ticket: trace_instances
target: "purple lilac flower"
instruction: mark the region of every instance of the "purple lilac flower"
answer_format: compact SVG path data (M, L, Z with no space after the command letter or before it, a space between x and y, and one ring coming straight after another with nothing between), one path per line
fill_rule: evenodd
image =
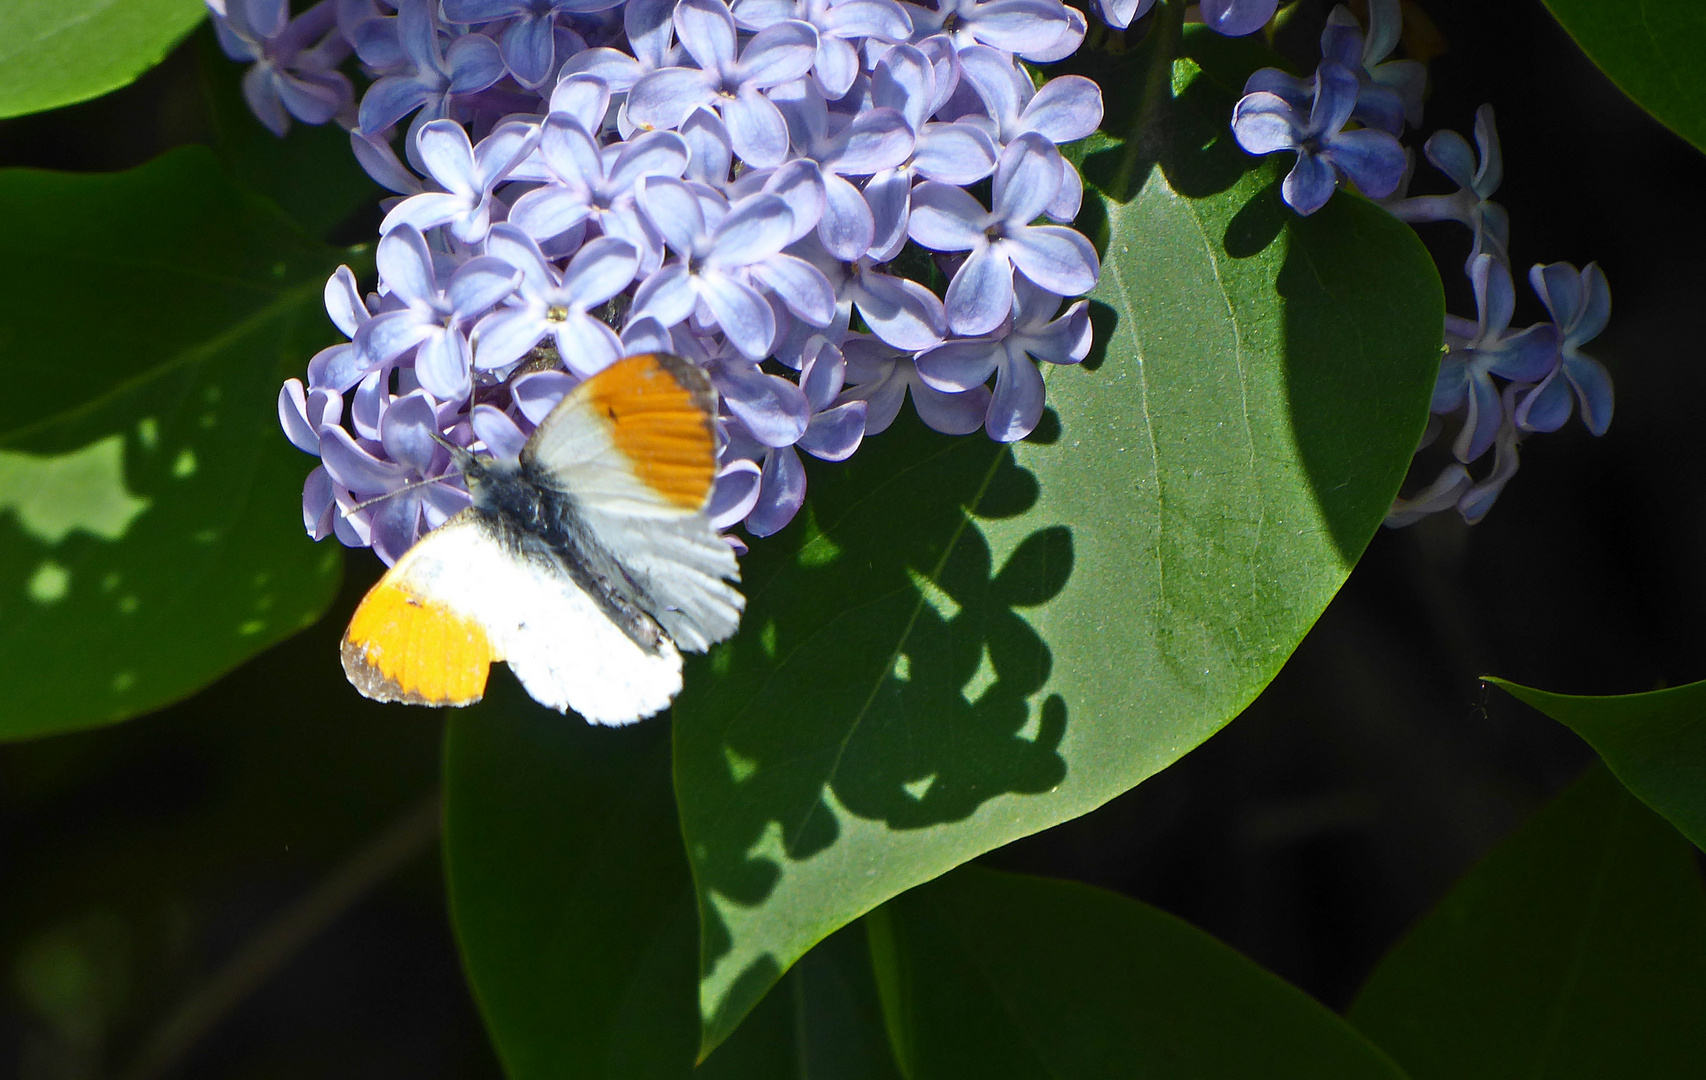
M1013 438L1032 428L1043 405L1037 362L1075 363L1089 346L1085 303L1061 304L1093 286L1099 269L1093 248L1075 231L1032 222L1076 213L1083 186L1055 145L1084 137L1100 121L1100 92L1086 80L1063 76L1038 89L1016 58L1042 63L1066 56L1084 36L1083 17L1057 0L949 0L931 9L888 0L695 0L332 0L287 23L277 0L232 0L221 31L266 79L282 79L268 123L313 118L288 103L310 73L329 76L353 48L372 84L357 108L341 97L354 155L377 181L403 197L386 203L375 292L364 296L347 267L326 283L327 312L348 340L321 350L279 394L279 422L292 443L321 458L304 483L304 529L395 558L469 498L445 443L510 456L573 385L624 355L669 350L704 368L717 394L719 463L709 509L719 529L742 521L753 536L782 529L804 500L807 456L840 461L892 422L908 397L930 427ZM911 237L929 238L955 271L947 300L887 269ZM991 211L962 190L994 174ZM602 320L627 308L622 332Z
M819 164L826 202L817 230L825 248L840 259L855 260L867 254L875 239L875 221L863 194L846 176L867 176L898 165L912 155L914 137L904 117L893 108L874 107L846 120L840 113L833 130L826 100L814 84L802 80L779 89L772 95L786 119L793 146L801 156Z
M453 120L437 120L421 126L416 137L420 160L444 192L425 192L403 200L389 212L380 227L382 235L405 223L421 230L447 224L453 236L464 243L475 244L483 241L491 225L494 189L533 148L539 137L537 128L523 123L503 123L475 147L470 144L466 130Z
M1514 415L1516 426L1526 431L1552 431L1562 427L1573 411L1572 391L1580 404L1584 424L1594 436L1604 435L1613 413L1613 388L1609 374L1599 361L1579 351L1581 347L1596 338L1608 323L1610 312L1609 285L1597 263L1590 263L1579 271L1568 262L1532 266L1529 277L1533 288L1552 315L1560 340L1560 364L1524 398Z
M1397 498L1384 521L1385 527L1401 528L1417 522L1430 515L1454 508L1463 496L1475 484L1466 466L1456 461L1445 466L1434 480L1408 498Z
M920 419L931 429L947 434L962 435L976 431L985 422L992 396L988 388L980 384L960 393L939 390L925 382L918 373L912 352L888 346L874 337L854 335L842 342L848 387L842 391L841 400L861 400L867 402L866 435L875 435L889 428L909 394Z
M487 253L520 270L521 280L514 294L479 322L475 330L474 367L484 371L500 370L514 364L542 339L550 335L565 366L579 377L591 376L625 354L615 330L587 313L630 285L638 267L638 253L630 241L607 235L590 241L578 251L561 273L546 259L532 239L511 225L495 226L486 246Z
M665 131L643 133L629 142L602 148L578 121L561 114L552 114L543 126L540 150L552 182L519 197L510 212L510 222L540 242L553 240L585 221L594 225L604 234L626 238L641 255L643 273L655 270L662 259L662 235L638 212L637 191L651 177L678 179L687 166L690 151L680 135Z
M421 233L411 225L400 225L381 239L376 256L379 272L403 307L373 316L359 331L354 345L382 364L396 359L412 348L416 349L413 370L421 385L442 401L461 401L470 394L470 348L462 327L515 289L523 275L506 263L493 257L475 257L457 268L441 291L431 253Z
M469 504L469 497L447 451L431 437L442 428L441 406L423 389L392 399L384 413L377 447L363 446L339 427L323 424L321 449L324 465L331 478L353 497L365 503L367 540L387 563L392 563L417 540L424 527L433 528Z
M874 238L870 251L879 262L896 257L906 241L912 190L919 178L963 187L989 176L995 165L999 151L991 134L975 122L933 122L929 118L945 105L957 86L956 58L950 53L950 63L940 64L918 47L898 46L883 56L871 73L871 104L898 110L915 135L912 154L904 162L874 174L866 183L862 193L872 213Z
M1448 315L1445 335L1448 351L1441 364L1430 410L1439 415L1465 409L1462 428L1453 445L1453 454L1464 463L1474 462L1492 446L1503 416L1495 375L1514 382L1536 383L1548 377L1559 362L1559 336L1553 324L1543 323L1518 331L1509 330L1516 300L1508 266L1489 254L1478 255L1469 270L1478 309L1475 322Z
M1081 76L1067 75L1051 79L1039 91L1028 76L995 50L980 46L962 50L959 57L964 76L987 107L991 138L1002 148L1023 133L1038 133L1056 145L1084 139L1099 126L1104 112L1101 92L1094 82ZM1076 218L1082 199L1082 182L1075 168L1063 158L1059 158L1062 178L1056 200L1044 210L1049 219L1065 223ZM963 122L976 123L984 118L970 117Z
M1082 41L1086 27L1081 14L1056 0L939 0L934 11L910 3L904 5L913 23L915 40L945 33L962 49L979 43L1039 63L1054 62L1072 54Z
M291 20L286 0L206 0L221 49L233 60L253 63L242 79L243 94L251 110L275 135L284 136L293 118L312 125L325 124L350 106L354 95L348 78L335 69L351 52L348 42L337 32L335 0L323 0Z
M1096 10L1105 23L1117 29L1126 29L1137 19L1142 17L1153 6L1154 0L1096 0Z
M1341 176L1349 180L1370 198L1382 198L1394 192L1405 170L1403 149L1392 134L1370 128L1343 130L1359 97L1358 78L1337 61L1324 60L1315 72L1313 99L1306 117L1296 105L1268 89L1248 93L1236 104L1231 125L1236 139L1247 152L1260 155L1289 151L1297 155L1296 163L1281 187L1285 202L1305 217L1320 209L1332 195Z
M1278 0L1201 0L1200 11L1203 22L1212 30L1226 36L1244 36L1262 29L1273 17L1278 5Z
M445 21L461 24L485 23L508 18L498 45L506 68L524 87L538 87L554 74L556 67L554 32L559 14L596 12L618 6L622 0L441 0L441 10Z
M1520 384L1511 384L1502 395L1502 420L1494 442L1495 452L1493 469L1485 479L1470 486L1458 500L1457 509L1468 524L1475 524L1483 519L1519 467L1519 444L1524 434L1511 419L1513 400L1523 388Z
M502 78L505 68L497 44L484 35L470 34L456 38L446 50L441 44L434 13L435 0L400 0L396 17L370 20L362 24L370 40L382 33L381 25L394 33L403 58L399 72L378 78L368 89L359 106L359 130L366 135L378 134L420 109L419 124L448 116L451 100L484 90Z
M1042 135L1028 133L1018 136L1002 154L995 173L992 210L987 211L963 189L936 182L924 182L913 192L908 234L923 246L938 251L970 251L970 256L955 274L946 294L945 308L949 326L957 333L969 335L989 334L1007 317L1013 305L1013 273L1016 269L1038 286L1063 297L1089 292L1099 276L1099 261L1092 246L1084 236L1066 227L1030 225L1054 201L1062 181L1058 150Z
M308 367L308 389L327 389L343 394L354 388L371 370L373 363L365 352L356 348L352 343L359 330L371 317L351 270L346 266L340 266L328 280L324 292L325 307L333 323L349 341L323 349L310 360Z
M1020 278L1014 284L1013 315L997 332L986 337L951 341L918 355L917 372L926 384L951 394L984 385L993 374L996 381L984 425L991 438L1006 443L1027 437L1041 419L1045 394L1043 379L1034 360L1063 365L1079 363L1088 353L1092 342L1087 301L1078 301L1056 319L1060 298Z
M607 43L575 54L564 61L559 78L578 73L596 75L608 84L612 93L624 94L646 74L674 64L676 59L674 16L676 0L630 0L622 6L622 49Z
M1386 60L1398 43L1402 29L1400 0L1370 0L1367 35L1352 13L1341 4L1331 12L1321 38L1322 56L1336 60L1357 75L1362 86L1356 119L1398 136L1406 122L1415 127L1421 123L1426 79L1426 66L1416 61L1392 61Z
M782 116L763 91L806 75L815 61L818 35L811 25L795 20L781 21L759 32L737 53L736 25L728 7L719 0L682 0L675 10L674 23L681 46L699 66L664 68L643 76L629 92L626 111L631 121L644 126L668 129L677 127L697 105L714 106L727 126L735 153L753 167L775 167L786 158L789 146L787 129Z
M1389 210L1401 220L1412 222L1452 220L1471 228L1475 238L1469 261L1486 251L1503 260L1508 252L1510 224L1505 208L1490 199L1502 182L1503 163L1492 106L1484 104L1477 110L1474 131L1478 154L1471 150L1461 135L1451 131L1436 132L1424 145L1425 156L1459 187L1452 195L1411 196L1386 204Z
M816 56L811 71L818 90L829 99L839 99L849 91L860 71L859 55L853 43L865 39L897 44L909 41L914 29L904 5L892 0L738 0L732 6L733 19L745 30L762 30L792 19L807 23L817 30Z
M714 229L707 224L699 196L684 182L654 175L640 185L640 203L678 257L647 278L636 292L631 317L653 316L668 327L687 319L701 305L741 354L756 360L768 355L777 332L771 307L740 272L780 253L793 224L792 213L780 197L761 193L733 206Z
M822 272L834 291L837 316L832 324L843 334L849 325L854 307L877 338L897 348L912 350L928 349L942 342L948 331L942 302L925 287L916 282L883 272L869 256L848 262L837 258L813 238L795 249Z

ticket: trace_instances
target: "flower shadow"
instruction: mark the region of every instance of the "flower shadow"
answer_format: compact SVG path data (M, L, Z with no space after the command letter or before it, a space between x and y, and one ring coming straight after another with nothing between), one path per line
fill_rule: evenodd
M908 417L847 463L814 470L809 507L790 528L754 548L743 562L749 605L742 632L691 672L673 718L677 798L703 906L705 970L734 945L724 912L765 908L793 875L860 859L873 843L909 848L927 863L935 828L959 827L993 799L1049 792L1067 775L1061 747L1069 717L1063 698L1046 692L1053 654L1024 613L1050 601L1064 588L1074 566L1073 532L1064 525L1039 526L1008 547L984 535L988 523L1025 514L1038 503L1038 481L1004 448L980 438L940 437ZM767 986L774 957L739 956L737 981ZM751 1002L738 985L718 997L740 1012Z

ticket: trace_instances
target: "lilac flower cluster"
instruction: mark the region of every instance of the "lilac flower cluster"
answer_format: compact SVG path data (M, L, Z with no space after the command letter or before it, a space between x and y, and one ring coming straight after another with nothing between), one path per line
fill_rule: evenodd
M1102 117L1102 93L1090 79L1064 75L1039 84L1032 66L1069 57L1087 32L1083 14L1059 0L434 0L321 0L291 18L287 0L207 0L226 53L251 65L243 83L251 106L270 129L338 121L364 169L391 192L377 250L378 288L365 296L345 268L327 283L326 309L348 340L321 353L280 391L280 421L294 444L322 459L304 487L304 518L309 534L372 547L389 562L469 500L442 441L495 454L513 453L567 390L622 356L665 349L703 365L717 391L720 465L711 507L716 524L763 537L783 527L803 504L806 476L800 454L841 461L894 420L908 396L925 424L942 432L1021 440L1039 423L1046 395L1039 364L1077 364L1092 345L1086 301L1101 271L1094 247L1070 226L1084 195L1080 176L1057 148L1094 132ZM1225 35L1251 34L1272 19L1277 0L1203 0L1201 20ZM1146 12L1154 0L1099 0L1102 17L1121 28ZM369 80L358 95L345 67Z
M1465 267L1478 308L1475 320L1446 316L1445 346L1422 450L1455 425L1450 462L1424 489L1394 504L1386 523L1397 528L1454 507L1471 524L1483 518L1518 467L1518 444L1529 434L1558 430L1580 405L1583 422L1594 436L1603 434L1611 419L1613 392L1607 369L1580 349L1604 330L1611 302L1604 273L1592 262L1580 271L1567 262L1532 266L1528 279L1553 320L1513 331L1516 295L1509 258L1510 222L1505 209L1490 199L1502 181L1502 161L1491 106L1478 110L1474 132L1477 150L1454 131L1437 132L1423 145L1423 155L1459 189L1450 195L1407 195L1414 159L1399 141L1406 128L1420 125L1427 71L1417 61L1389 59L1402 31L1399 0L1371 0L1368 33L1343 5L1333 9L1321 38L1322 60L1311 78L1302 80L1270 67L1252 75L1231 119L1235 139L1250 154L1295 153L1295 164L1282 185L1282 198L1303 216L1321 209L1341 183L1348 183L1407 222L1456 221L1470 230L1473 244ZM1493 466L1479 481L1468 469L1493 450Z
M509 0L323 0L291 19L284 0L208 0L227 53L253 65L244 81L251 105L273 131L335 119L348 128L358 161L392 192L377 249L378 289L364 296L347 268L327 283L326 309L348 340L321 353L280 392L280 420L294 444L322 459L304 488L304 520L311 535L371 546L389 562L469 500L444 441L492 453L513 453L568 388L625 355L667 350L703 365L718 393L720 466L711 509L717 525L763 537L783 527L802 505L806 481L800 453L840 461L892 422L909 394L925 423L941 431L1019 440L1039 423L1045 394L1037 363L1076 364L1091 346L1085 301L1100 272L1096 250L1070 226L1082 199L1081 179L1057 147L1090 134L1102 119L1101 91L1090 80L1067 75L1038 87L1025 63L1064 59L1084 38L1084 17L1058 0L946 0L932 9L892 0ZM933 254L907 264L941 272L948 283L941 295L894 269L909 246ZM340 65L352 55L371 82L358 98Z

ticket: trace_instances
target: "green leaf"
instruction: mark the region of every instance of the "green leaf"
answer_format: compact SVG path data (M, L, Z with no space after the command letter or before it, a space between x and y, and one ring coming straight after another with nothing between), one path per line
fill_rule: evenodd
M92 98L127 85L161 59L207 15L203 0L8 0L0 6L0 119L51 109Z
M1545 0L1548 8L1590 58L1635 102L1698 149L1706 151L1706 7L1694 0Z
M283 139L272 134L249 110L240 90L246 66L231 60L220 49L210 26L197 35L196 50L215 147L236 180L253 191L273 199L308 234L322 238L363 210L373 213L373 226L378 224L377 204L388 192L375 183L359 165L351 150L350 135L334 123L317 126L294 123Z
M1257 1077L1267 1080L1398 1080L1404 1073L1333 1012L1200 930L1153 907L1090 886L966 867L892 901L866 918L890 1034L909 1080L1137 1078L1144 1080Z
M320 616L337 588L343 557L334 542L316 547L303 535L299 495L314 460L294 449L279 432L275 407L280 383L338 335L321 310L324 281L341 254L301 236L276 210L234 187L205 148L185 148L125 174L77 175L21 170L0 171L0 335L0 409L0 652L0 738L33 735L119 720L184 696Z
M794 1079L801 1061L821 1080L883 1080L894 1075L863 943L852 931L822 943L755 1011L748 1025L696 1071L699 1042L695 992L697 947L692 889L670 789L668 727L659 721L624 729L597 729L537 707L505 676L495 679L487 702L453 714L446 738L446 864L453 919L478 1003L510 1080L556 1078L745 1080Z
M1575 731L1588 742L1629 790L1672 823L1702 849L1706 849L1706 721L1706 681L1647 693L1612 696L1574 696L1554 694L1489 677L1488 681Z
M1699 1038L1699 1018L1706 1013L1706 899L1693 851L1672 828L1633 799L1597 767L1494 851L1382 962L1350 1011L1350 1020L1397 1059L1416 1080L1581 1080L1638 1076L1646 1080L1706 1076L1706 1043Z
M1083 159L1086 177L1112 196L1091 195L1107 251L1094 311L1105 356L1048 374L1052 414L1032 440L1004 449L979 436L939 437L905 418L842 465L813 464L808 504L791 528L755 544L742 565L749 601L741 633L693 669L674 711L676 790L700 899L705 1045L713 1046L812 943L887 899L1001 844L1086 812L1166 767L1231 719L1266 685L1336 591L1389 506L1422 430L1439 357L1443 308L1437 273L1412 231L1369 203L1342 195L1312 218L1298 219L1279 203L1276 175L1233 146L1226 122L1246 65L1223 79L1202 74L1217 58L1145 67L1129 55L1099 75L1127 110ZM1235 64L1259 63L1259 50L1242 50ZM1159 164L1139 149L1163 146Z

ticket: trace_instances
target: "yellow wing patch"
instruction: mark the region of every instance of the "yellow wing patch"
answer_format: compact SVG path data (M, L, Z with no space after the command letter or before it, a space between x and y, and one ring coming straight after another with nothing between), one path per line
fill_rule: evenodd
M342 641L341 659L348 678L364 696L377 700L436 706L463 706L478 701L483 695L492 661L500 659L481 623L457 613L443 604L418 597L401 582L392 581L395 571L375 585L358 607Z
M664 354L651 354L621 359L574 390L609 425L612 444L628 458L637 477L672 504L690 511L705 506L715 474L715 441L712 416L714 397L706 374L682 359Z

